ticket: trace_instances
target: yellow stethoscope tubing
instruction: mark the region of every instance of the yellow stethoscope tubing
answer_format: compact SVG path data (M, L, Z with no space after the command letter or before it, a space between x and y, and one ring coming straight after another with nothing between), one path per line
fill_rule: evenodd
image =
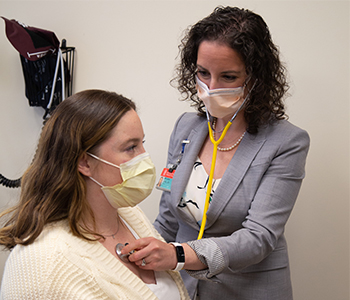
M211 192L214 173L217 153L217 148L218 146L224 138L233 121L237 115L244 105L254 87L255 87L257 80L258 79L256 79L251 89L250 89L243 102L237 111L231 119L226 125L220 137L217 141L215 141L209 119L208 111L206 111L207 116L208 120L209 135L210 139L214 146L213 147L213 153L211 166L210 173L208 181L207 191L206 196L205 203L201 225L197 240L201 239L203 236L207 218L206 214L209 207L210 194Z
M217 148L224 138L228 130L232 124L232 121L229 121L226 125L220 137L216 142L213 135L213 131L210 124L210 121L208 121L209 135L210 139L213 144L213 152L211 166L208 182L205 203L202 220L200 230L198 235L197 240L201 239L203 236L207 218L207 211L209 207L210 196L212 187L212 183L214 175L215 166L217 154Z

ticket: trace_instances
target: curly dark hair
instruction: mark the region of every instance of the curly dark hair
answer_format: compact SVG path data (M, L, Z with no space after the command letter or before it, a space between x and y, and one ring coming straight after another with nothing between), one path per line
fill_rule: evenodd
M283 101L285 95L289 88L286 78L286 70L279 58L279 51L277 47L273 42L267 25L262 17L249 10L235 7L225 7L219 6L208 16L189 28L179 47L181 57L181 61L176 70L176 77L171 81L177 83L177 87L183 98L182 100L190 100L201 116L204 115L204 104L198 97L195 82L195 75L197 71L197 55L199 46L202 41L218 41L227 45L237 52L241 56L246 68L246 73L252 78L251 82L257 81L245 106L245 118L248 124L247 131L255 134L260 126L268 123L273 120L279 120L287 118Z

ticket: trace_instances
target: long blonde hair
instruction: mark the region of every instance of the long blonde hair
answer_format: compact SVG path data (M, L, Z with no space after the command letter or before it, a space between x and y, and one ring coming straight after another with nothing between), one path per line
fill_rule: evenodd
M69 225L74 235L89 239L86 233L92 233L78 225L82 218L83 213L87 211L94 216L86 200L86 189L84 177L78 170L78 163L82 155L108 138L112 130L127 111L135 109L135 105L131 100L113 92L98 90L87 90L78 93L68 98L59 105L43 127L35 156L32 163L22 177L20 201L16 206L0 214L0 220L5 220L4 227L0 229L0 244L10 250L17 244L27 245L33 243L40 234L46 224L61 220L68 219Z

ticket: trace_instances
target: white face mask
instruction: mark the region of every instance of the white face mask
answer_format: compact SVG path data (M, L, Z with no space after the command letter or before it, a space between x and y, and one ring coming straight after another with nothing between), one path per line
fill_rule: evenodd
M156 175L155 171L155 167L148 153L145 152L124 163L119 166L102 159L90 153L87 154L98 160L115 167L119 168L122 176L123 182L114 186L104 186L91 177L89 178L99 185L110 203L114 208L126 207L130 206L132 207L138 204L146 198L152 191L155 184Z
M218 118L223 118L227 116L231 116L235 114L242 104L244 92L244 87L230 88L225 88L209 90L208 86L204 83L196 76L196 84L198 96L203 102L211 116Z

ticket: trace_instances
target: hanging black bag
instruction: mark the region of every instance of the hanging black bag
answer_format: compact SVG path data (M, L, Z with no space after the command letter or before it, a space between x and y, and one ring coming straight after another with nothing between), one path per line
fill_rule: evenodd
M25 25L15 20L9 20L3 17L6 24L6 34L10 42L17 50L20 54L21 61L25 83L25 93L30 106L39 106L45 109L44 119L53 111L60 102L64 100L66 86L65 82L69 83L69 71L66 64L63 59L60 47L60 43L55 34L51 31Z
M73 83L74 47L66 47L66 41L62 40L62 47L60 48L60 43L55 34L51 31L33 27L27 26L15 20L9 20L3 17L5 21L6 29L6 34L10 42L20 54L21 63L25 81L25 93L30 106L37 106L45 108L44 120L50 115L57 105L65 99L65 95L70 96L72 92ZM11 180L0 174L0 184L6 187L15 188L20 187L21 179ZM65 56L65 61L63 58L63 53Z

